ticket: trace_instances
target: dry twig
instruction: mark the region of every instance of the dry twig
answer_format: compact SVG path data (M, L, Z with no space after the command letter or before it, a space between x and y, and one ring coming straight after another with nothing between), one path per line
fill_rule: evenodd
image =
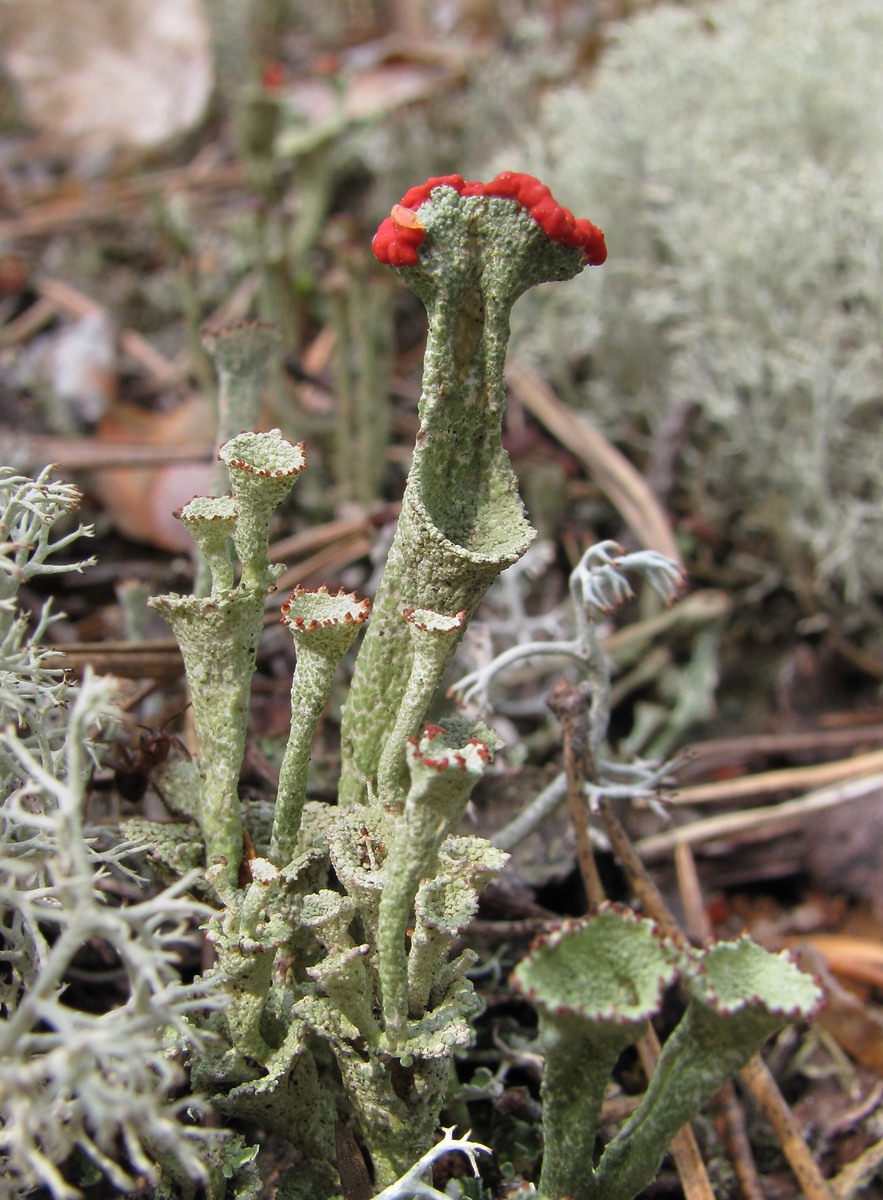
M510 360L506 370L507 382L521 403L568 449L587 466L594 480L615 506L642 546L661 552L677 563L681 563L681 555L665 513L643 478L627 459L590 424L561 402L543 378L524 363Z

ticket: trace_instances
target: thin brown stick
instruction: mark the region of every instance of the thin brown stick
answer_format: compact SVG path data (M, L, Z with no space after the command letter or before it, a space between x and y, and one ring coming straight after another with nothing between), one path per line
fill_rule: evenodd
M287 569L277 582L277 589L281 592L285 592L305 580L337 577L345 567L366 556L371 551L372 541L366 534L355 534L336 544L327 546L318 552Z
M830 1182L837 1200L852 1200L862 1192L874 1177L883 1162L883 1138L872 1145L841 1169L837 1176Z
M79 318L107 312L105 307L65 281L59 279L45 278L37 283L40 295L70 316ZM179 374L178 367L135 330L123 330L120 334L120 347L126 354L157 379L170 380Z
M783 1097L772 1075L760 1055L755 1055L743 1069L740 1076L774 1131L806 1200L834 1200L834 1194L821 1173L810 1150L799 1129L792 1111Z
M115 642L111 641L71 643L48 647L49 655L46 661L49 667L68 669L78 679L89 666L96 674L111 675L138 680L151 679L169 682L179 678L184 671L180 650L174 637L140 642Z
M743 1200L764 1200L764 1192L746 1130L744 1110L740 1104L733 1083L729 1081L719 1089L715 1099L715 1109L721 1134L738 1181ZM680 843L675 852L675 861L679 893L685 916L685 927L689 936L698 944L707 944L712 941L713 933L703 900L701 886L694 857L689 846Z
M54 436L23 436L10 429L0 427L0 460L13 464L20 470L37 470L49 463L64 471L90 470L97 471L126 467L166 466L172 463L203 463L212 461L214 453L209 443L156 444L128 442L122 443L100 442L93 438L65 438Z
M814 813L856 800L883 789L883 772L813 791L804 796L780 804L720 815L695 821L677 828L643 838L636 843L635 849L642 859L649 861L667 856L680 841L694 846L713 840L736 837L741 841L757 841L798 828L805 819Z
M152 172L121 182L115 180L96 186L77 196L66 195L41 201L32 200L22 214L0 221L0 238L7 239L36 236L102 220L110 216L118 217L128 209L141 206L150 195L170 195L183 189L204 189L216 196L220 190L241 187L244 175L241 163L216 163L206 159L206 155L198 155L188 166L157 172Z
M746 776L736 779L724 780L678 788L668 801L672 806L731 802L758 795L827 785L873 772L883 770L883 751L878 750L840 760L807 766L786 768Z
M736 1175L743 1200L764 1200L764 1188L756 1166L746 1130L744 1110L739 1102L733 1082L729 1082L720 1089L715 1099L720 1133Z
M706 944L712 940L712 928L705 909L699 877L691 847L681 842L675 850L675 863L679 893L684 914L685 931L690 940L697 944Z
M271 561L280 561L307 555L324 547L361 534L367 534L370 526L366 517L355 517L333 520L271 543L267 554Z
M603 795L599 802L599 812L614 853L627 877L630 887L643 906L646 913L656 921L665 935L678 945L688 945L686 937L658 888L637 853L624 827L615 813L611 801Z
M808 753L814 756L838 750L845 751L857 745L879 745L883 739L883 727L878 720L869 722L860 718L858 714L851 714L854 722L847 727L827 728L747 735L740 737L711 739L690 745L685 752L681 774L689 773L691 777L706 773L713 768L737 765L754 758Z
M57 314L57 307L45 297L39 297L34 303L16 317L5 324L0 331L0 346L9 347L23 343L41 331Z
M599 875L589 832L588 815L584 792L587 765L591 754L588 735L588 692L586 686L577 685L562 677L556 682L547 699L547 705L561 723L564 763L567 779L566 799L575 834L578 865L590 906L596 907L605 901L605 892Z
M543 378L524 363L510 360L506 370L507 381L520 402L565 446L587 466L595 482L615 506L642 545L657 550L679 564L681 556L669 522L661 506L644 479L626 458L584 418L575 413L558 398Z

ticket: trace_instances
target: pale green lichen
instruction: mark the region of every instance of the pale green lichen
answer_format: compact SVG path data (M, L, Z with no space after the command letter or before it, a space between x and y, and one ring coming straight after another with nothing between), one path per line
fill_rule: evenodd
M385 863L385 879L378 915L378 967L386 1032L392 1046L403 1040L408 1012L408 963L406 932L412 918L413 906L421 881L436 874L438 853L445 838L453 832L465 809L470 793L491 757L487 745L474 736L462 741L462 728L449 735L440 727L430 727L421 739L408 746L408 765L411 782L400 818L394 823Z
M370 611L368 599L357 600L354 593L330 593L326 586L313 591L296 587L282 608L283 620L291 632L298 654L291 690L291 728L281 767L275 806L270 855L283 867L296 851L301 815L306 798L307 778L313 735L330 693L333 677L343 657L357 636Z
M238 782L244 750L251 682L255 669L266 591L262 588L241 586L212 600L171 594L152 598L151 606L170 624L182 651L193 708L193 718L199 748L198 771L198 818L206 850L206 865L222 864L229 878L236 879L242 854L242 823L238 794Z
M238 516L238 505L232 496L215 497L196 497L175 514L182 522L197 544L210 574L212 599L234 588L235 575L231 549L231 543Z
M545 1152L538 1188L541 1194L552 1197L567 1196L582 1200L586 1193L605 1090L620 1052L638 1040L659 1008L664 990L674 982L677 970L675 956L653 923L610 907L582 921L569 923L537 942L513 974L513 983L537 1009L540 1025L540 1041L545 1057L542 1091Z
M418 264L404 272L409 285L426 305L429 325L419 412L421 423L398 526L374 604L373 620L360 654L343 718L342 739L344 760L340 799L345 803L364 801L376 778L378 764L410 678L413 650L401 613L405 607L427 608L452 615L464 610L468 619L494 579L525 552L533 537L500 436L506 398L504 371L511 308L518 296L539 282L572 278L586 265L579 251L552 241L518 203L497 197L461 197L452 187L437 187L419 212L426 233ZM452 638L447 653L452 657L457 643Z
M459 642L466 624L466 614L463 610L451 616L424 609L407 608L402 614L410 634L413 657L410 675L391 729L384 745L377 767L377 796L386 808L401 808L404 802L404 783L403 776L407 741L418 733L451 655L451 646Z
M772 1034L790 1021L809 1018L823 1002L820 987L783 954L771 954L746 937L731 943L718 943L701 952L693 952L682 973L689 999L685 1014L664 1047L642 1103L605 1150L584 1194L588 1200L632 1200L654 1177L676 1131L710 1101L720 1086L735 1075Z
M266 322L245 320L215 328L204 328L201 338L203 346L212 359L218 374L218 441L224 443L243 430L250 430L258 427L263 388L274 358L281 348L282 338L278 327Z
M232 1194L251 1200L260 1187L250 1147L234 1135L212 1154L199 1130L180 1132L178 1104L158 1105L155 1089L143 1114L132 1112L152 1073L167 1090L175 1077L156 1053L157 1029L168 1028L178 1052L189 1048L191 1080L221 1114L288 1139L298 1160L279 1185L285 1200L326 1200L341 1193L334 1130L338 1107L350 1115L373 1162L375 1187L394 1197L421 1193L412 1163L429 1159L456 1052L469 1044L481 1001L466 973L475 960L470 950L451 958L455 943L506 855L483 840L454 832L490 755L489 732L461 719L424 727L428 706L472 612L494 577L523 553L532 537L500 439L509 312L516 297L534 282L572 277L584 264L580 251L552 240L514 199L440 186L418 208L426 243L406 276L428 307L430 327L417 450L395 542L344 718L340 805L307 802L309 746L339 663L367 615L367 603L344 593L296 589L283 610L299 659L292 689L292 728L275 802L238 798L249 693L266 600L281 570L268 562L269 522L305 464L303 449L273 432L237 434L221 448L235 497L191 501L184 519L202 545L213 576L210 597L163 596L153 602L179 639L192 697L199 754L166 774L170 807L199 825L132 823L161 875L174 880L193 861L201 870L174 885L212 900L206 933L218 956L204 979L185 986L169 980L168 942L198 907L172 891L122 910L137 928L130 944L99 929L132 968L132 1011L140 1018L131 1047L145 1058L112 1092L119 1109L94 1126L81 1114L64 1127L62 1149L84 1149L116 1186L129 1186L108 1149L123 1140L133 1168L162 1181L162 1196L191 1200L201 1178L209 1200ZM807 1012L815 993L777 962L767 983L755 951L738 947L683 967L691 1005L662 1057L670 1083L654 1083L627 1131L636 1153L623 1152L620 1134L593 1173L591 1155L604 1078L618 1049L634 1040L672 974L670 955L646 921L603 913L548 940L518 972L539 1007L548 1059L545 1085L547 1149L540 1188L589 1200L599 1179L617 1200L656 1163L675 1111L702 1100L708 1087L745 1049L786 1016ZM23 832L15 852L33 852L47 821L30 803L41 788L67 810L71 785L57 785L36 751L55 754L58 743L28 745L9 731L0 740L20 791L12 812ZM575 583L585 611L573 655L593 668L593 620L625 596L624 561L603 546ZM94 878L81 888L82 870L58 892L57 940L38 942L51 989L80 913L95 910ZM246 392L265 363L273 338L254 331L219 342L215 350ZM40 1157L39 1135L16 1113L10 1123L20 1138L19 1160L61 1200L69 1197ZM83 737L63 741L67 776L83 789ZM678 582L675 567L644 558L637 562L665 591ZM41 1022L29 1031L52 1069L44 1010L31 1006ZM730 958L751 984L744 998L729 980ZM148 980L139 975L145 936L155 951ZM78 864L94 865L76 822L68 822L80 845ZM699 1043L720 1061L696 1071ZM675 1104L656 1101L666 1085L679 1093ZM231 541L243 568L239 583L228 551ZM769 999L787 985L790 999L778 1008ZM99 1066L113 1080L118 1063L107 1057ZM27 914L40 936L48 918ZM12 1019L26 1025L27 998Z
M186 507L188 527L208 545L206 557L212 569L212 596L205 598L172 594L152 598L151 606L170 624L181 649L191 695L199 753L195 785L199 793L195 805L192 796L178 803L187 813L195 810L205 843L207 866L222 865L228 881L236 881L243 852L243 829L238 796L238 783L245 743L248 707L267 593L274 585L280 569L268 563L269 522L273 513L287 495L305 464L302 446L292 444L277 431L242 434L222 445L219 456L230 469L235 498L195 499ZM228 533L242 562L242 579L236 587L224 588L230 577L226 560Z
M537 1008L546 1062L543 1086L545 1155L538 1191L549 1198L567 1194L577 1200L631 1200L652 1181L673 1137L760 1048L769 1036L790 1020L809 1018L821 1003L822 990L784 955L771 954L746 938L689 952L666 943L651 923L609 906L538 941L513 976L516 985ZM593 1166L593 1151L606 1082L621 1049L637 1039L659 1007L663 991L679 974L689 996L686 1012L665 1045L643 1100Z
M285 439L277 428L265 433L246 432L236 435L221 446L218 457L227 466L233 493L238 503L239 513L233 535L234 544L242 566L242 584L268 588L274 586L279 571L267 562L270 520L276 509L288 495L299 474L307 466L303 443L293 444Z
M216 544L213 595L206 601L167 596L154 601L179 635L193 694L203 791L196 810L206 848L207 878L225 905L211 929L230 994L230 1011L210 1024L222 1044L196 1072L225 1111L235 1111L240 1096L278 1127L289 1084L277 1067L288 1041L280 1005L329 1042L381 1186L394 1180L433 1139L455 1049L467 1045L479 1003L465 974L471 955L447 960L454 939L474 911L479 893L506 858L480 839L455 838L452 832L489 757L487 731L458 722L423 729L425 714L472 611L499 572L523 553L532 537L500 438L506 391L503 375L510 306L534 282L570 278L587 264L580 249L553 240L517 201L489 195L464 197L443 186L421 206L427 245L409 280L429 308L430 328L418 440L403 512L344 715L340 807L304 822L310 740L330 690L332 675L368 610L352 596L295 591L283 611L299 656L292 688L292 730L283 764L267 854L278 873L270 882L251 878L256 862L236 797L247 693L264 595L277 578L266 557L270 517L305 464L302 446L292 446L278 433L243 433L224 443L219 456L228 467L235 500L231 536L243 569L240 585L224 590L229 577ZM325 848L346 901L329 892ZM271 961L293 964L283 981L272 970ZM291 1066L304 1071L309 1058L301 1047ZM249 1061L269 1073L249 1079ZM255 905L259 920L242 923ZM236 649L218 653L229 637Z

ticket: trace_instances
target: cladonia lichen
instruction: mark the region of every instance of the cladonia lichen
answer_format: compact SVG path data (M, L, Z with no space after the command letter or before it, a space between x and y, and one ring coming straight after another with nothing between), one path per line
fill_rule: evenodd
M607 257L601 230L559 206L539 180L506 171L486 185L447 175L408 191L374 238L376 256L397 269L427 307L429 326L417 445L395 537L374 605L350 592L297 587L280 607L296 651L290 730L273 801L241 802L239 787L258 641L281 568L269 561L270 523L306 464L304 448L275 430L235 433L220 447L233 495L195 498L178 513L202 553L200 595L159 595L151 602L179 640L192 702L197 754L161 776L171 821L130 820L127 830L167 888L117 908L99 893L103 871L118 866L123 851L101 853L87 839L81 812L94 730L112 719L107 686L88 678L78 690L43 663L36 639L47 627L45 612L30 638L15 605L16 587L76 535L49 540L51 522L73 506L73 492L0 474L0 500L7 529L0 565L0 632L15 687L0 690L8 727L0 735L0 771L5 772L0 874L5 973L0 980L0 1150L14 1179L67 1200L78 1194L61 1174L66 1158L82 1155L121 1190L142 1174L156 1185L157 1200L254 1199L262 1186L254 1160L267 1133L288 1141L293 1162L277 1179L282 1200L323 1200L371 1193L359 1143L371 1162L374 1189L389 1200L439 1195L418 1177L440 1152L433 1148L457 1053L469 1045L481 1002L468 975L477 955L456 947L484 889L506 863L505 851L459 829L471 792L491 760L497 737L465 716L426 721L430 705L474 610L495 578L525 553L532 535L501 440L510 309L533 283L570 278ZM818 992L791 964L743 941L687 956L666 944L651 923L610 908L540 939L516 973L516 983L538 1010L547 1064L544 1091L546 1149L539 1189L553 1200L626 1200L651 1177L675 1127L784 1020L811 1012ZM591 747L603 737L607 700L594 623L631 593L625 571L643 572L666 600L681 586L679 569L657 556L604 544L585 556L572 576L578 635L556 648L579 664L601 689ZM635 1041L677 974L690 1000L642 1103L593 1168L592 1153L606 1078L620 1050ZM85 938L110 943L127 977L129 1000L97 1018L64 1006L64 973ZM342 719L342 759L336 805L311 798L310 750L338 671L366 625ZM241 412L253 405L277 339L261 326L209 338L228 398ZM175 975L172 945L200 920L208 947L203 975L186 984ZM205 1101L240 1131L219 1137L200 1121ZM179 1067L185 1060L200 1101L178 1097ZM441 1145L473 1155L481 1146L448 1133ZM480 692L507 663L499 661L472 683Z

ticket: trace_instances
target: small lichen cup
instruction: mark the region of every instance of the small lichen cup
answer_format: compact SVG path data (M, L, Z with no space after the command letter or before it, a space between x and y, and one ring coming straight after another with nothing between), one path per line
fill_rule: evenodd
M297 659L291 690L291 728L280 771L271 842L271 857L283 867L296 851L302 811L306 798L307 776L313 735L329 696L335 671L369 615L371 602L341 589L334 594L324 586L314 590L296 587L282 607L282 620L291 632L296 649Z
M631 1200L654 1179L673 1137L760 1048L767 1038L790 1020L809 1018L823 1000L819 986L784 955L771 954L747 938L718 943L703 951L685 950L664 939L653 923L608 904L584 920L568 923L537 941L513 975L513 984L537 1009L541 1042L546 1058L542 1089L545 1151L538 1189L542 1196L578 1200ZM664 1047L642 1103L605 1149L596 1168L592 1165L605 1087L620 1052L639 1039L649 1020L658 1010L664 991L680 978L688 998L686 1012Z
M182 519L205 550L212 574L211 597L170 594L153 597L149 603L172 628L182 652L191 696L198 747L198 801L179 805L185 811L196 810L206 850L206 867L221 866L226 884L235 885L243 852L243 825L237 788L245 744L248 708L266 597L274 587L281 568L268 563L269 520L306 465L302 444L289 443L277 429L263 433L243 433L225 443L218 454L230 472L235 497L195 498L181 512ZM231 537L242 566L242 580L234 587L228 544Z
M234 534L234 543L242 565L242 584L272 587L278 575L267 562L270 517L288 494L296 479L307 465L303 442L293 444L283 437L279 429L261 433L245 432L230 439L221 446L217 458L227 466L233 493L239 506L239 515Z
M173 514L181 521L196 543L210 572L211 589L210 596L214 598L234 587L235 573L231 550L231 543L238 518L238 504L233 496L226 495L217 497L196 496L186 505Z
M545 1063L542 1087L544 1151L539 1187L541 1195L582 1200L586 1195L605 1089L620 1053L639 1039L677 975L677 959L674 949L661 935L656 924L615 906L605 906L589 918L564 923L559 929L538 939L512 975L513 986L536 1008Z
M702 951L689 952L681 976L689 999L684 1016L665 1045L641 1105L607 1147L584 1193L587 1200L631 1200L655 1178L666 1150L679 1128L711 1100L718 1088L740 1070L772 1034L791 1021L810 1018L822 1003L823 993L813 978L799 969L786 954L771 954L745 936L735 941L717 943Z

